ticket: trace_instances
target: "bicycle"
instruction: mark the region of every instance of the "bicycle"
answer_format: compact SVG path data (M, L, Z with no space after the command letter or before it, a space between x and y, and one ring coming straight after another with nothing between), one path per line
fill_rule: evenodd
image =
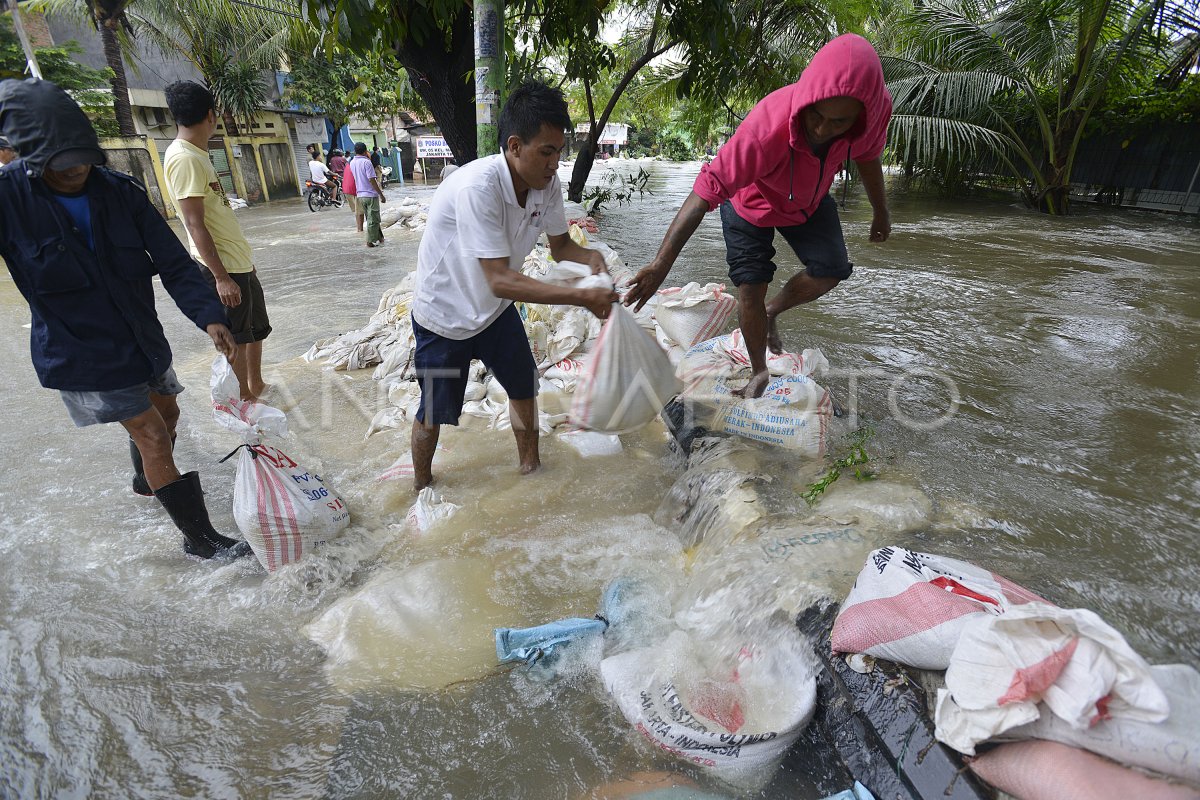
M310 180L306 180L307 194L307 203L310 211L315 213L320 210L327 207L341 207L344 202L344 197L340 183L335 182L335 191L331 194L327 187L315 184Z

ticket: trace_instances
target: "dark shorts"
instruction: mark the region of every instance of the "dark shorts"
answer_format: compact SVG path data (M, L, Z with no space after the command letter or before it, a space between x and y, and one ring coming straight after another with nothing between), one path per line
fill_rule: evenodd
M417 420L426 425L457 424L462 410L471 361L479 358L513 400L531 399L537 395L537 369L519 313L514 305L510 305L493 323L476 335L464 340L449 339L427 330L413 318L412 323L416 341L414 365L416 375L421 385L421 403L416 415Z
M135 417L151 408L150 394L175 395L182 393L185 389L179 382L173 368L168 368L166 372L150 381L121 389L102 391L59 391L72 420L77 427L123 421Z
M768 283L772 280L776 267L773 260L776 252L772 242L777 229L804 265L809 276L845 279L851 275L853 266L850 262L835 202L831 195L826 195L805 224L777 228L757 226L740 217L727 200L720 208L723 231L726 244L730 279L734 285Z
M229 273L230 276L240 288L242 299L239 305L232 308L226 307L226 311L235 340L240 345L264 340L272 331L266 308L264 295L256 271L247 273ZM210 285L215 289L215 276L201 264L201 270Z

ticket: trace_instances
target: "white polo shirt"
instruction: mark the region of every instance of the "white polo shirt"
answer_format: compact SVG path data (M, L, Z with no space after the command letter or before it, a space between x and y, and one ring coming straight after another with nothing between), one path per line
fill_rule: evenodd
M465 340L487 328L512 302L492 295L479 258L508 258L510 268L519 271L543 232L560 236L568 231L559 178L555 175L544 190L530 189L524 209L518 204L509 169L503 153L475 160L459 168L439 186L432 200L419 250L416 285L412 309L413 318L427 330L452 340Z

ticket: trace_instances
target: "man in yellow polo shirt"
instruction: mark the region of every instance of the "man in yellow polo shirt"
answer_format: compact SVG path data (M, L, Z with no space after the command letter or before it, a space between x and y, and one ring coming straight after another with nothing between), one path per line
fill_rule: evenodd
M239 350L233 364L243 400L257 400L266 389L261 372L262 342L271 332L262 289L252 261L251 249L229 204L208 154L207 145L217 126L214 98L207 89L192 81L179 81L166 87L167 102L178 127L177 137L166 150L164 168L169 192L187 231L192 254L202 264L205 275L225 306Z

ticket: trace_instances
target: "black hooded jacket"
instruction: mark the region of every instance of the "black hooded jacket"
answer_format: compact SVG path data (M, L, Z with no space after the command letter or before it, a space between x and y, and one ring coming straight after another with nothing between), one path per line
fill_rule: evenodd
M57 155L72 150L86 150L96 154L98 164L106 164L106 158L90 120L68 94L52 82L32 78L21 81L7 80L0 82L0 129L20 156L30 177L40 177L49 161Z
M102 391L132 387L161 375L171 366L171 351L155 309L152 278L157 274L179 308L202 330L212 323L228 324L223 305L135 178L100 167L93 167L82 192L87 196L94 248L41 177L50 159L69 150L100 150L98 140L86 116L68 95L51 82L32 79L0 82L0 134L8 137L21 157L0 168L0 255L32 311L31 350L34 367L44 387L77 391Z

